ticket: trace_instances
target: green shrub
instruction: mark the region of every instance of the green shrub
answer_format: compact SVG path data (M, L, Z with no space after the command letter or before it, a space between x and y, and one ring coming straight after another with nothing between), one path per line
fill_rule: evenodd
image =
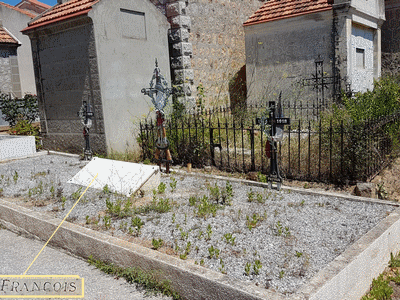
M12 98L8 95L1 93L0 96L0 109L3 115L4 120L8 122L11 127L15 126L19 120L25 120L29 123L32 123L38 116L38 105L36 96L28 94L23 97L25 98L20 99L16 98Z

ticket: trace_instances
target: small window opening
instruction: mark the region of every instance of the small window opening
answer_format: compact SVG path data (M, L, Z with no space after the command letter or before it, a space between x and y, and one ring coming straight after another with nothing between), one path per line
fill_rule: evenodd
M364 69L365 67L365 49L357 48L356 49L356 67L359 68Z

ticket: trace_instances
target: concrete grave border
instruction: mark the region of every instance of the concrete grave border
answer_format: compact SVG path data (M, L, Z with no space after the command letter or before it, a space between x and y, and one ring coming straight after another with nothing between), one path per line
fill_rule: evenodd
M86 259L91 255L97 259L113 263L124 267L137 266L147 270L159 270L163 278L171 281L172 287L186 299L205 299L209 300L234 299L243 299L247 300L266 299L280 300L284 299L301 300L299 299L322 300L352 299L359 300L369 287L373 278L377 277L385 268L390 258L390 253L396 253L400 251L400 208L398 203L358 197L319 192L295 188L284 188L297 192L314 195L336 196L347 200L389 204L397 207L394 211L366 234L348 248L339 256L318 273L294 295L286 296L228 276L156 251L74 224L65 222L53 238L51 245L64 249L73 254ZM28 209L7 201L0 199L0 223L11 231L23 234L46 241L59 224L61 220ZM245 184L267 187L266 184L218 176L206 175L213 178L234 181L239 181ZM40 258L34 263L40 263ZM197 177L201 174L192 174Z

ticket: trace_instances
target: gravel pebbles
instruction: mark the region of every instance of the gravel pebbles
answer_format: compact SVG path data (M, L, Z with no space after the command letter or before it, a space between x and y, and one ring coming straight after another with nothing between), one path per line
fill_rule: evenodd
M151 247L153 240L162 241L163 245L159 250L239 279L282 293L293 293L358 239L394 210L394 206L363 202L356 202L324 196L308 196L292 192L276 191L223 180L206 179L202 177L173 174L161 176L161 182L165 184L165 191L147 195L139 194L129 202L125 197L94 189L89 189L67 220L123 238L132 239ZM56 155L47 155L39 157L14 161L0 164L0 185L3 197L9 197L36 210L49 212L60 218L64 217L84 188L66 182L76 174L86 164L75 158ZM134 215L124 216L124 207L128 213L131 205L143 208ZM135 216L145 224L140 228L132 222ZM114 213L107 212L107 201L109 211L111 206ZM168 208L167 212L156 211ZM230 199L230 187L233 195Z

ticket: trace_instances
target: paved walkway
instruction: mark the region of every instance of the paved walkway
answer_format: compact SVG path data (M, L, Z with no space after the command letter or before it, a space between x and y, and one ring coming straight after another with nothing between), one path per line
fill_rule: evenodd
M85 261L81 259L72 257L64 252L52 248L47 246L29 270L27 275L78 275L85 279L85 300L139 300L143 299L150 300L166 300L170 298L160 296L147 296L143 291L139 291L135 287L135 285L129 284L123 279L116 279L91 266ZM5 229L0 229L0 275L22 275L42 248L45 243L19 236Z

